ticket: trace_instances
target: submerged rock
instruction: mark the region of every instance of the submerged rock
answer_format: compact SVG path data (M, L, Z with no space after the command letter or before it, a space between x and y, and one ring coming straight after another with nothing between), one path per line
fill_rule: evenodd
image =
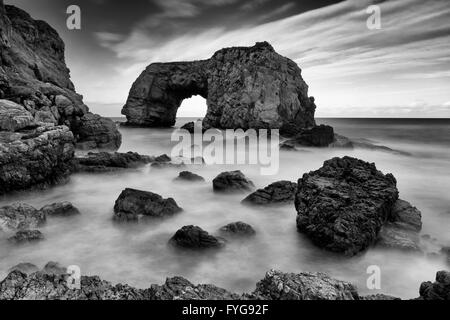
M182 171L184 172L180 172L179 176L174 180L178 181L197 182L204 182L205 180L204 178L198 175L188 171Z
M27 242L34 242L39 241L44 239L44 236L40 231L36 230L22 230L17 232L14 236L9 238L8 240L15 243L19 244Z
M190 225L192 226L186 226L177 231L174 236L170 239L169 243L175 246L184 248L193 249L219 248L225 245L224 240L213 236L199 227Z
M375 164L368 163L354 158L345 157L332 159L325 162L322 168L304 175L299 181L296 196L295 203L298 214L297 219L297 226L299 231L306 234L316 245L331 251L354 255L365 249L376 241L379 231L388 218L392 208L398 197L398 192L395 178L390 174L385 175L376 168Z
M250 191L254 189L254 185L253 182L246 178L244 174L240 171L234 171L230 172L224 172L217 176L213 181L213 188L215 192L231 192Z
M172 127L175 123L177 111L183 100L194 95L199 95L207 99L208 110L202 128L235 129L280 129L287 125L300 129L315 126L314 116L315 108L314 99L308 96L308 87L302 77L300 68L293 61L277 54L270 44L263 42L251 47L237 47L223 49L215 53L211 59L201 61L168 63L155 63L148 66L134 83L122 112L127 118L129 125L156 127Z
M450 272L446 271L439 271L436 276L436 280L434 283L430 282L425 282L421 284L420 291L420 299L425 300L450 300Z
M221 228L220 227L220 232L224 234L227 234L233 236L240 236L238 237L245 236L252 236L256 234L256 232L251 225L247 224L243 222L234 222L236 223L231 223Z
M95 172L105 172L112 171L120 169L137 168L145 165L155 160L151 157L132 152L124 153L117 153L101 152L99 153L89 153L84 157L80 157L76 158L77 168L78 171Z
M172 215L182 211L173 198L163 199L161 196L151 192L137 190L128 188L124 190L116 201L114 208L114 220L124 221L137 220L142 217L156 217L160 218Z
M0 230L7 232L9 231L24 230L36 228L43 225L46 220L46 216L44 212L40 211L29 205L24 203L14 203L14 204L6 206L0 208Z
M80 214L80 211L71 203L66 201L64 202L56 203L44 206L44 207L40 209L46 216L68 216Z
M295 198L295 194L297 189L297 184L287 181L280 181L274 183L263 189L260 189L250 195L241 202L246 204L261 205L274 204L293 203Z

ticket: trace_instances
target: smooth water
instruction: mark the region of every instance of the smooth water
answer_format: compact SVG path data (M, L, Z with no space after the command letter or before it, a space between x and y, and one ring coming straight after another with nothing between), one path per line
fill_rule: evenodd
M146 167L138 170L101 174L74 174L68 184L44 191L15 194L0 198L0 206L21 200L37 207L59 201L70 201L80 209L82 215L66 218L51 218L41 230L47 239L39 243L20 246L11 245L4 235L0 235L0 279L6 275L9 268L21 262L30 262L40 266L51 260L66 265L78 265L85 275L97 275L114 283L124 283L143 288L153 283L161 283L168 277L176 275L183 276L195 283L211 283L236 292L250 292L269 269L279 269L286 272L319 271L356 284L361 294L384 293L406 298L417 297L421 282L434 279L436 272L447 268L443 257L431 257L429 253L438 252L441 245L450 245L450 120L330 119L319 119L319 122L332 125L338 133L354 138L362 138L378 144L412 153L412 157L377 151L355 150L311 149L297 152L281 151L280 156L280 170L276 176L262 176L258 166L191 166L187 169L205 177L206 183L194 184L173 182L179 171L174 169L157 170ZM393 173L397 179L401 197L422 210L424 226L422 234L429 234L434 240L426 242L428 254L420 255L389 250L371 249L358 257L348 258L323 251L312 245L308 239L296 231L296 212L294 206L251 208L239 204L245 195L219 195L213 193L211 180L222 171L241 169L259 188L279 180L297 181L304 173L321 167L325 160L345 154L375 163L380 170ZM151 191L176 200L185 211L171 218L138 224L117 224L112 221L114 203L122 190L127 187ZM236 221L248 222L257 230L257 236L251 239L228 242L223 250L196 253L176 250L167 245L168 240L181 226L196 224L214 235L221 226ZM170 137L173 130L126 128L122 127L123 141L122 152L131 151L152 155L170 154L172 145ZM382 274L381 291L371 291L366 287L367 268L372 265L380 266ZM189 120L180 118L178 126Z

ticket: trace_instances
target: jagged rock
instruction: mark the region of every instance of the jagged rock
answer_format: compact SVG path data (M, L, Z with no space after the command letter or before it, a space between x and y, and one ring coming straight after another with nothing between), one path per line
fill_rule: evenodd
M324 125L319 125L321 126L317 126L307 129L303 129L292 138L292 139L285 142L293 145L297 145L307 147L327 147L335 141L334 129L332 127Z
M45 213L42 212L27 204L23 203L14 203L14 204L6 206L0 208L0 230L6 232L11 231L33 229L41 226L45 223L46 219Z
M1 3L0 22L0 98L10 100L21 105L40 122L48 122L60 125L68 125L81 146L88 146L94 148L106 148L117 149L120 144L120 134L112 121L90 113L88 108L83 102L83 97L76 93L74 86L70 79L70 72L65 63L65 47L64 43L56 31L45 22L32 19L29 14L19 8ZM35 121L27 114L25 122L21 122L20 126L28 126L28 122Z
M64 202L56 203L44 206L44 207L40 209L46 216L68 216L80 214L80 211L71 203L66 201Z
M152 285L149 291L150 300L235 300L239 299L239 295L227 291L227 290L211 285L194 285L187 280L181 277L174 277L166 280L165 284L161 286L159 285Z
M421 284L420 291L420 299L425 300L450 300L450 272L446 271L439 271L436 276L436 282L432 283L433 282L425 282Z
M349 255L354 255L365 249L376 241L379 231L388 218L392 208L398 197L398 192L395 178L390 174L385 175L377 169L375 165L353 158L346 157L332 159L325 162L322 168L304 175L299 181L296 196L295 203L298 214L297 219L297 227L299 231L309 236L316 245L331 251L345 253Z
M79 157L75 159L77 164L76 168L78 171L97 172L104 172L113 171L118 169L137 168L145 165L153 161L152 157L147 156L136 153L131 152L125 153L115 153L101 152L99 153L89 153L84 157Z
M199 227L190 225L192 226L186 226L177 231L174 236L170 239L169 243L175 246L184 248L193 249L219 248L225 245L224 240L213 236Z
M188 171L182 171L184 172L180 172L179 176L174 180L178 181L197 182L204 182L205 180L204 178L198 175Z
M35 121L33 115L29 112L22 106L11 101L5 100L0 100L0 131L10 131L14 132L25 128L35 126Z
M34 186L45 186L57 183L66 180L73 168L74 146L74 139L72 134L66 126L59 127L40 127L35 130L17 135L10 141L11 139L4 142L0 141L0 195L11 191L27 189Z
M297 184L287 181L280 181L274 183L263 189L260 189L250 195L241 202L246 204L261 205L273 204L288 203L293 203L295 198L295 194L297 189Z
M237 47L223 49L215 53L211 59L201 61L174 63L155 63L148 66L135 82L131 88L127 102L122 111L127 118L129 125L156 127L169 127L175 124L177 111L183 100L194 95L199 95L207 99L208 110L203 123L203 128L233 129L237 128L248 129L280 129L288 125L299 130L315 126L314 116L315 108L314 99L308 96L308 87L301 75L301 71L295 62L276 53L270 44L263 42L251 47Z
M44 239L44 236L40 231L36 230L23 230L19 231L13 236L8 239L11 242L17 243L19 244L27 242L34 242L39 241Z
M302 273L298 274L288 273L283 273L279 271L271 270L266 275L264 279L257 284L257 289L248 297L252 299L283 300L358 300L359 298L356 287L349 283L333 279L322 273Z
M240 171L234 171L230 172L224 172L217 176L213 181L213 188L215 192L231 192L250 191L254 189L254 185L253 182L246 178L244 174Z
M39 271L39 268L33 264L29 263L21 263L13 267L8 270L8 273L11 273L15 271L18 271L24 274L29 275Z
M226 234L234 236L251 236L256 234L256 232L251 225L247 224L243 222L234 222L236 223L231 223L221 228L220 227L220 232L224 234Z
M125 221L137 220L141 217L159 217L159 218L172 215L178 213L182 210L172 198L164 199L161 196L151 192L137 190L128 188L124 190L116 201L114 209L114 220Z

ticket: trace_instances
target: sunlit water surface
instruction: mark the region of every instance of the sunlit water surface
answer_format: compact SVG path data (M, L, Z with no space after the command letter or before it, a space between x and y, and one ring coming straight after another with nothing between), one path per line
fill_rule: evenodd
M21 193L0 198L0 207L21 200L37 207L60 201L70 201L80 209L82 215L66 218L51 218L41 230L47 239L39 243L16 247L8 242L5 235L0 235L0 278L4 277L10 267L21 262L30 262L40 266L51 260L66 265L80 265L83 274L99 276L114 283L126 283L143 289L154 283L161 283L168 277L176 275L183 276L195 283L212 283L235 292L250 292L269 269L273 268L288 272L324 272L334 277L355 283L361 294L384 293L406 298L416 298L421 281L433 280L436 272L447 268L443 258L373 248L361 255L351 258L339 256L318 249L304 236L296 231L296 212L294 206L251 208L239 204L246 194L221 195L213 194L211 180L222 171L241 169L259 188L279 180L297 181L304 173L321 167L324 161L333 157L348 155L375 163L380 170L393 173L397 179L401 197L417 206L423 213L424 233L435 239L426 243L428 253L438 252L440 245L450 245L450 170L450 120L411 120L323 119L318 122L332 125L338 133L355 138L364 138L373 142L412 153L411 157L377 151L355 150L310 149L297 152L282 151L280 155L280 171L274 176L262 176L258 166L192 166L187 169L203 176L207 182L198 184L174 183L174 179L180 170L173 169L157 170L146 167L138 170L117 172L108 174L74 174L69 183L45 191ZM114 203L122 190L127 187L151 191L176 200L185 211L168 219L137 224L117 224L112 221ZM185 225L197 225L215 235L221 226L236 221L243 221L253 225L258 235L251 239L228 242L225 248L218 251L196 253L173 250L167 243L176 230ZM120 152L132 151L151 155L170 154L172 145L170 137L173 130L122 128L123 142ZM367 288L367 268L372 265L380 266L382 273L382 290L372 291ZM189 119L179 119L178 127Z

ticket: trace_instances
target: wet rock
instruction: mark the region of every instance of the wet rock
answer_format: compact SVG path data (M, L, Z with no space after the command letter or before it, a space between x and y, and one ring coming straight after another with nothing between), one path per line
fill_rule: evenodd
M258 205L279 204L293 203L295 198L295 194L297 190L297 184L287 181L280 181L274 183L263 189L260 189L250 195L241 202L248 204Z
M0 195L13 191L28 189L32 187L39 187L51 185L66 181L73 168L74 146L74 137L67 127L64 126L60 127L40 127L34 130L16 135L13 141L4 142L0 141Z
M234 171L230 172L224 172L217 176L213 181L213 188L215 192L231 192L250 191L254 189L254 185L253 182L246 178L244 174L240 171Z
M302 273L298 274L288 273L284 273L279 271L271 270L266 274L265 278L258 283L256 290L248 297L252 299L275 300L358 300L359 298L356 287L349 283L333 279L322 273Z
M19 244L29 242L34 242L42 240L44 240L44 236L40 231L36 230L23 230L19 231L13 236L8 239L11 243L12 242Z
M29 112L22 106L18 104L11 101L5 100L0 100L0 131L10 131L14 132L25 128L35 126L35 121L33 115Z
M182 171L184 172L180 172L179 176L174 180L178 181L197 182L204 182L205 180L204 178L198 175L188 171Z
M13 267L8 270L8 273L11 273L15 271L18 271L24 274L29 275L39 271L39 268L33 264L29 263L21 263Z
M45 213L42 212L27 204L23 203L14 203L14 204L6 206L0 208L0 230L5 232L19 230L24 230L36 228L43 225L45 223L46 219Z
M278 129L288 126L301 129L315 126L314 115L316 106L313 98L308 97L308 87L302 77L300 68L291 60L277 54L270 44L263 42L251 47L237 47L223 49L215 53L210 60L176 63L155 63L148 66L134 83L122 112L127 118L128 124L153 127L170 127L175 124L177 111L183 100L194 95L199 95L207 99L208 110L202 128L235 129Z
M303 129L290 140L286 143L293 145L297 145L307 147L327 147L335 141L334 129L332 127L324 125L320 125L309 129Z
M247 224L243 222L234 222L236 223L231 223L219 229L222 234L225 234L233 236L240 236L238 237L245 236L251 236L256 234L256 232L251 225Z
M296 209L298 213L297 220L297 227L299 231L307 235L315 244L324 249L349 255L354 255L364 250L375 242L381 228L389 217L392 207L398 199L398 192L395 178L390 174L385 175L376 168L375 164L368 163L354 158L346 157L332 159L325 162L322 168L304 175L299 181L295 202Z
M450 272L446 271L439 271L436 276L436 280L434 283L430 282L425 282L421 284L420 291L420 299L425 300L450 300Z
M80 214L80 211L71 203L66 201L64 202L56 203L44 206L44 207L40 209L46 216L68 216Z
M151 157L132 152L124 153L118 153L101 152L97 153L89 153L84 157L80 157L76 158L77 167L76 165L77 171L96 172L106 172L118 170L122 169L137 168L145 165L153 161L153 158Z
M190 225L192 226L186 226L177 231L174 236L170 239L169 243L175 246L183 248L194 249L198 249L219 248L225 245L224 240L213 236L199 227Z
M128 188L124 190L116 201L114 209L114 219L120 221L124 221L137 220L142 217L155 217L160 218L173 215L182 211L173 198L163 199L161 196L151 192L137 190Z

